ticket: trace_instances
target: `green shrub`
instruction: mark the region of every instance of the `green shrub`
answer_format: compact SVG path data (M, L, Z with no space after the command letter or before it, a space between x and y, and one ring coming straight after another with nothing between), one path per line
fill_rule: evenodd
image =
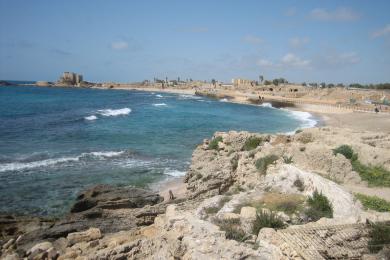
M354 152L351 146L347 145L342 145L333 150L333 153L334 155L341 154L346 158L350 160L355 160L357 159L357 155Z
M263 141L264 140L260 137L257 137L253 136L249 138L245 141L244 147L243 145L242 150L249 151L254 149L258 147Z
M390 202L380 198L376 196L369 196L362 194L359 193L355 194L355 196L363 205L366 208L381 212L390 212Z
M221 142L222 142L223 138L220 136L217 137L211 140L208 146L209 149L218 150L219 148L218 143Z
M268 167L269 165L274 163L277 159L278 161L278 156L274 155L269 155L264 157L263 157L259 159L255 162L255 165L257 169L261 174L265 175Z
M307 202L309 207L308 208L305 213L311 220L316 221L323 217L332 218L333 216L333 210L332 206L327 197L315 190L312 196L308 198Z
M295 131L295 135L296 134L303 132L303 130L301 129L299 129Z
M245 233L240 226L240 222L239 220L231 219L227 219L223 220L218 220L214 223L219 227L221 231L225 231L225 235L226 239L236 240L237 241L242 242L246 240L248 236Z
M293 157L291 156L283 156L283 160L285 164L289 164L293 163Z
M253 224L253 229L252 231L254 235L257 235L261 229L267 227L276 229L280 229L285 227L284 223L276 214L271 211L270 213L261 210L259 211L261 212L257 213L255 222Z
M362 164L359 160L355 160L351 162L353 170L357 172L363 180L368 182L369 185L374 186L379 186L390 187L390 171L388 171L381 166L369 166Z
M390 243L390 225L387 223L377 223L372 225L369 236L370 236L370 238L368 242L368 245L370 252L375 253L379 252L383 247L385 245L389 245Z

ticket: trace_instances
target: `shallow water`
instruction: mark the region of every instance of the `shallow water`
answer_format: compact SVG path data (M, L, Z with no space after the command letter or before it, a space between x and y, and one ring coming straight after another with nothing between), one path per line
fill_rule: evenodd
M62 88L23 87L0 87L0 212L22 213L42 215L58 215L67 211L71 202L79 191L94 184L103 183L122 185L131 185L143 187L162 180L169 176L179 176L184 174L189 165L193 149L205 138L209 138L215 131L244 130L262 132L289 132L303 126L312 126L314 121L308 113L284 111L267 106L254 106L234 104L197 96L120 90L109 90Z

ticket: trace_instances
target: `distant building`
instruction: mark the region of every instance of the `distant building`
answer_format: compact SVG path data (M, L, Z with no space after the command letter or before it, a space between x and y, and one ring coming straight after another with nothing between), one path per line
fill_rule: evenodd
M78 85L83 81L83 77L82 75L71 72L64 72L62 76L60 77L59 82L59 83L63 84L74 85Z
M253 81L250 80L238 78L234 79L232 79L232 82L234 86L247 85L251 85L251 82Z

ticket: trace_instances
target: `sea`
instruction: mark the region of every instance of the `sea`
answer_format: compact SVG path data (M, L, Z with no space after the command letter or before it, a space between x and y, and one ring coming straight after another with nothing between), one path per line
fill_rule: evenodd
M185 175L186 171L189 167L193 150L206 138L211 138L215 131L241 130L268 133L284 133L316 125L316 119L306 112L292 111L273 108L270 104L254 105L244 105L192 95L122 90L113 90L74 88L58 88L27 86L0 86L0 213L23 214L46 216L59 216L67 212L78 193L82 190L96 184L109 184L121 186L150 187L154 184Z

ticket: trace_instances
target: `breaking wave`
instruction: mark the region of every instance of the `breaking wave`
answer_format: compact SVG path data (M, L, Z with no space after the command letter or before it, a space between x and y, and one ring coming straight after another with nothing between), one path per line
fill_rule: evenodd
M94 115L89 116L85 117L85 120L92 121L92 120L96 120L98 118Z
M129 114L132 110L129 108L124 108L120 109L108 109L98 110L98 113L103 116L114 116L125 115Z
M157 104L153 104L153 106L157 107L166 106L168 105L165 103L155 103Z

